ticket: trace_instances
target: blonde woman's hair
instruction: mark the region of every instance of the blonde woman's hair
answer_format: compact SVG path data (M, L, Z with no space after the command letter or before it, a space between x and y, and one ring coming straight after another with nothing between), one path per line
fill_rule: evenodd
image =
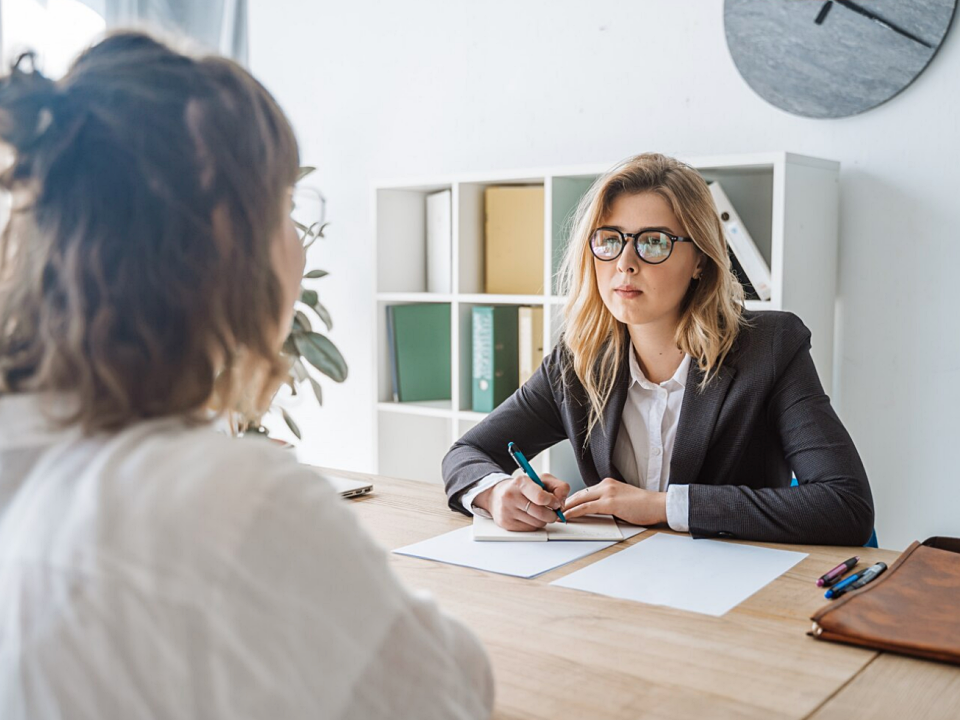
M14 150L12 162L0 177L0 187L15 198L12 217L0 242L0 394L25 392L64 393L74 398L76 410L58 420L88 432L119 429L137 420L174 415L204 420L211 410L256 415L263 411L288 370L279 353L282 292L271 261L272 239L284 220L286 195L298 175L298 147L289 122L265 88L236 63L219 57L189 57L142 33L120 31L85 51L60 81L47 80L24 55L0 84L0 141Z
M649 153L627 159L599 178L581 200L572 220L569 241L560 271L561 288L567 299L564 309L563 341L568 349L565 373L573 372L585 388L590 406L587 440L598 422L602 423L602 413L612 393L630 342L625 326L610 313L601 298L589 243L593 231L601 226L615 199L621 196L652 192L664 199L682 225L681 233L692 237L705 260L700 280L692 282L682 302L676 337L677 347L689 355L704 374L700 391L715 377L743 325L743 289L732 271L721 224L707 184L696 169L661 154Z

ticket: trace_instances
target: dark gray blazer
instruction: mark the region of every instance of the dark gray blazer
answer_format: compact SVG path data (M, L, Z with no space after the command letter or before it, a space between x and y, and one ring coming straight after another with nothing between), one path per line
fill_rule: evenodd
M874 522L873 502L865 470L852 441L824 393L809 351L811 333L791 312L745 312L749 325L743 328L719 372L702 393L697 388L704 375L693 361L688 375L670 468L670 484L689 484L689 526L693 537L735 538L784 543L863 545L870 537ZM624 480L611 461L630 382L628 358L624 358L616 388L588 445L584 447L589 405L582 385L571 371L564 382L561 367L567 348L562 340L529 381L454 445L444 459L442 467L450 508L465 512L458 498L469 485L493 472L512 472L516 467L507 452L508 441L516 442L530 458L562 440L570 439L583 480L589 487L608 477ZM800 486L790 487L792 472Z

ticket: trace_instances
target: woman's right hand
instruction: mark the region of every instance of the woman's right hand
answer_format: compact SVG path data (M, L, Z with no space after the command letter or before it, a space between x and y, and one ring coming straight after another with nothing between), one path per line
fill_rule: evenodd
M520 475L500 482L481 493L473 500L473 505L487 510L492 516L497 525L511 531L535 531L559 519L555 511L562 508L570 490L570 485L547 473L540 476L548 491L544 490L526 475Z

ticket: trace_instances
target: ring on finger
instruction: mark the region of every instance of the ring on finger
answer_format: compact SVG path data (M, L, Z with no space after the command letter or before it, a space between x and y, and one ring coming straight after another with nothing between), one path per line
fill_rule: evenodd
M530 506L532 502L533 501L529 500L528 501L524 509L525 514L529 509Z

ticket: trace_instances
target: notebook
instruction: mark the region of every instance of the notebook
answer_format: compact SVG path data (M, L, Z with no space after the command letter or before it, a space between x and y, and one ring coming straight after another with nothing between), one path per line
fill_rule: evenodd
M473 521L473 541L541 542L562 540L569 541L612 541L617 542L623 540L624 536L613 516L593 515L572 519L565 523L559 522L553 523L540 530L527 532L509 531L498 526L493 520L475 515Z

